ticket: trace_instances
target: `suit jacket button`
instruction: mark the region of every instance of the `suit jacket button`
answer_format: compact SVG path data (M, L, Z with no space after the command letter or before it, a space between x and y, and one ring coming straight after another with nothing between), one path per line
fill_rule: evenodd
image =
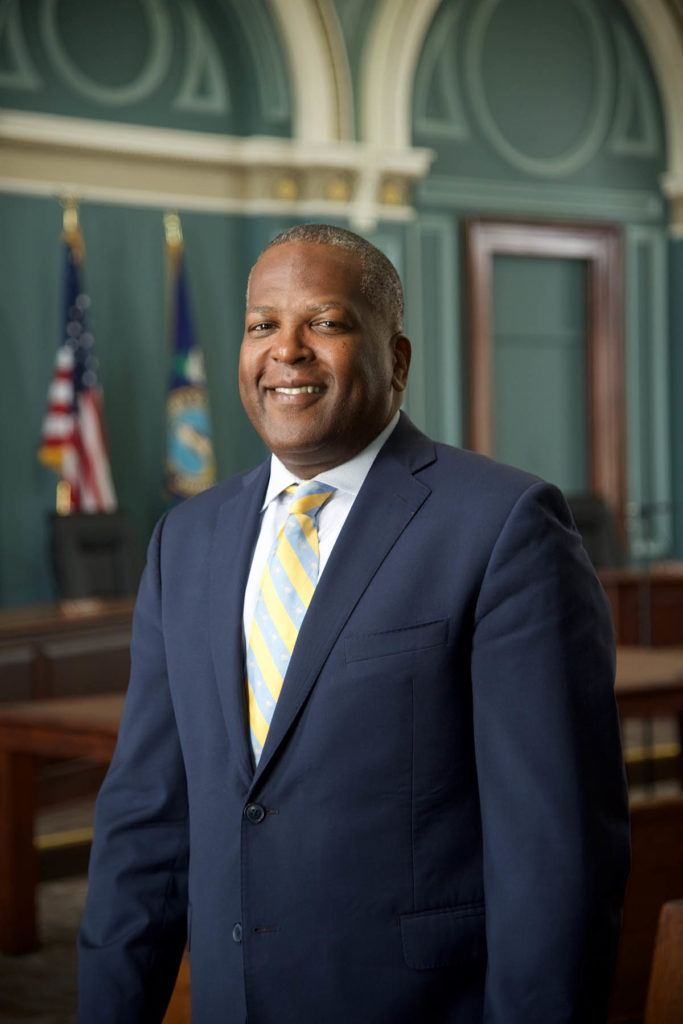
M246 818L250 823L255 824L262 822L266 814L265 809L259 803L248 803L243 811Z
M241 923L236 923L232 930L232 938L235 943L239 944L242 940L242 928Z

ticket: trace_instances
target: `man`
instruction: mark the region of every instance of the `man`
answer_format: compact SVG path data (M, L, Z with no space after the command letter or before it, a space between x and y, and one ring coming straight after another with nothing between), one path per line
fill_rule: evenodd
M534 477L426 439L399 410L409 370L410 344L402 333L401 283L389 261L366 241L341 229L309 224L282 234L263 252L250 276L239 376L244 408L273 455L267 463L175 508L155 529L135 611L131 679L116 753L98 801L90 889L80 940L81 1024L160 1022L187 937L190 947L194 1024L554 1024L604 1021L628 864L627 806L613 692L613 641L608 608L559 492Z

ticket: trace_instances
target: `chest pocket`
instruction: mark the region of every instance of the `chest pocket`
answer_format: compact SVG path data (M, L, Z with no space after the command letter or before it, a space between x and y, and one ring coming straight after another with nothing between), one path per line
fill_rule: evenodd
M445 645L448 639L448 620L440 620L371 634L358 634L346 638L344 642L346 663L350 663L365 660L412 652Z

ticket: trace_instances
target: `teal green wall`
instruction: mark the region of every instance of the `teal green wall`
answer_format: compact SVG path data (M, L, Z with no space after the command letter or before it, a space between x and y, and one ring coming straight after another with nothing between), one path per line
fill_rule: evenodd
M668 323L667 212L659 181L667 166L662 108L648 56L624 5L615 0L443 0L431 24L417 66L413 99L413 140L437 153L429 174L415 188L419 222L409 238L408 267L419 267L418 281L408 278L409 294L416 303L417 335L433 350L422 403L436 435L458 444L466 441L467 392L464 283L460 264L464 220L469 216L617 224L621 227L624 259L624 357L626 369L626 463L631 552L635 560L667 557L672 551L672 481L676 423L671 418L670 382L675 336ZM552 447L542 455L532 453L533 432L523 408L531 403L529 361L520 348L496 363L498 416L505 418L504 442L494 450L497 456L517 462L526 449L527 466L573 490L585 474L585 436L573 416L585 396L577 393L577 359L561 381L558 357L546 370L547 387L538 389L538 409L553 389L557 419L550 429ZM520 285L516 303L534 318L546 285L532 274ZM663 511L646 523L638 510L655 506ZM434 320L445 325L433 339ZM444 392L449 387L452 398L450 409Z
M4 0L0 53L0 105L15 109L178 129L239 135L262 134L287 136L292 132L289 81L277 34L265 0L165 0L156 6L140 0L63 0L58 4L18 0Z
M56 200L0 195L0 329L4 369L0 377L0 604L13 605L55 599L47 547L47 513L54 508L56 476L36 459L54 355L62 336L62 291L61 210ZM87 250L83 276L89 293L113 475L120 507L129 514L144 545L163 507L162 478L165 449L165 401L168 366L165 320L164 245L161 211L87 203L80 210ZM185 212L182 218L193 320L205 359L219 477L223 478L259 462L266 452L243 412L237 389L237 363L242 334L244 297L248 272L263 245L281 230L293 223L292 219L254 218ZM393 227L371 236L402 268L403 229Z
M463 444L467 406L462 249L463 220L471 214L618 223L624 232L629 501L674 506L675 546L670 546L671 514L646 541L654 555L683 554L683 412L683 241L667 242L665 206L658 181L667 163L661 105L647 56L623 3L613 0L443 0L428 32L417 66L413 106L413 143L435 150L435 164L415 190L416 220L404 226L382 223L370 237L396 262L406 287L406 328L415 345L406 409L433 437ZM55 5L16 0L4 6L16 32L0 37L0 104L12 109L218 133L291 135L292 105L289 72L267 0L166 0L159 6L140 0L62 0ZM0 603L17 604L53 598L46 544L45 513L53 507L55 477L35 459L54 354L61 337L61 212L56 200L0 195L0 337L4 369L0 382ZM161 210L84 202L80 211L87 247L85 271L103 387L114 477L121 505L129 512L144 543L160 511L166 382L164 256ZM182 211L192 309L207 368L219 473L224 477L261 459L263 449L240 408L235 379L246 275L260 247L293 219L190 213ZM348 53L357 117L362 61L379 0L334 0ZM554 479L571 480L582 474L576 448L563 454L558 442ZM84 90L65 73L64 65L76 64L105 91ZM505 379L511 409L521 401L514 369ZM55 8L57 23L46 27L42 11ZM163 12L156 24L144 14L154 6ZM558 398L569 408L575 399L567 388ZM133 77L138 94L120 91ZM144 59L156 52L151 71ZM534 284L522 286L533 299Z
M443 0L432 23L418 64L413 107L415 143L435 147L437 154L431 175L511 183L562 182L567 187L610 187L623 191L648 189L658 194L663 152L663 120L657 90L645 51L623 5L616 0Z
M54 356L62 334L62 295L61 210L55 200L0 196L0 252L1 330L4 371L0 378L0 461L3 483L0 495L0 599L5 605L52 598L52 585L46 557L45 513L54 506L55 476L37 462L36 454ZM103 392L113 474L120 504L131 516L144 542L162 509L161 489L165 439L166 352L163 230L161 212L85 203L80 214L87 247L84 277L92 302L92 321ZM252 223L245 218L187 213L182 219L186 245L186 261L194 320L206 361L219 472L224 476L256 462L264 451L241 409L236 386L236 366L242 331L243 296L248 270L263 240L276 231L278 224Z

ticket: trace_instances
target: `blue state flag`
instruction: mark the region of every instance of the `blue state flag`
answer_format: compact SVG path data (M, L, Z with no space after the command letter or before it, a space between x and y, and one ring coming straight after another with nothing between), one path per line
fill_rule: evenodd
M216 467L213 448L209 402L202 353L195 340L189 307L188 292L181 242L171 260L171 364L167 406L167 449L165 471L165 492L169 502L176 502L199 493L214 484L216 479Z

